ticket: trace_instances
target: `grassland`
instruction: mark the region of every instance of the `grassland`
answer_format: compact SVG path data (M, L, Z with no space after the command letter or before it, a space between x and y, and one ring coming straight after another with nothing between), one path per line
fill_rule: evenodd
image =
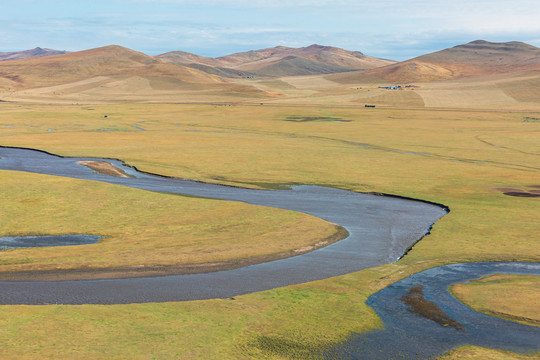
M540 276L524 275L493 275L465 284L454 284L451 289L453 295L463 302L467 304L476 311L534 326L540 326L540 314L537 312L540 306L538 294L540 293Z
M100 358L184 358L224 359L259 358L263 359L308 358L350 334L380 327L380 320L363 302L374 292L413 273L442 264L473 261L540 261L540 242L536 220L539 215L538 199L505 196L499 188L527 189L540 183L538 160L538 123L525 121L528 113L410 110L259 106L167 105L50 106L11 104L0 104L0 145L38 148L62 155L119 158L145 171L198 180L253 187L274 187L283 184L320 184L358 191L391 193L442 203L450 207L451 212L437 223L431 233L399 262L335 278L242 296L232 300L217 300L180 303L111 306L1 306L0 335L5 341L0 356L15 358L52 358L63 357ZM328 121L290 122L289 117L317 117L347 119L351 122ZM44 188L49 179L36 183L20 174L17 182ZM62 219L69 204L63 203L48 214ZM35 215L30 211L21 211L18 218L29 223ZM79 192L74 192L71 201L83 203L87 199ZM15 173L3 172L3 181L16 182ZM164 195L149 195L165 199L175 206L184 206ZM114 189L123 195L131 191ZM74 186L76 181L61 180Z
M453 351L446 355L440 358L440 360L456 360L460 359L477 360L533 360L538 358L538 354L518 354L510 352L499 350L488 349L472 346L467 346Z
M540 110L540 92L538 84L540 77L538 71L527 71L518 73L462 78L444 81L415 81L385 80L381 78L368 79L363 72L334 74L330 75L285 77L270 81L265 79L247 80L236 80L237 83L258 87L262 90L282 94L282 96L268 99L252 100L260 102L278 104L306 104L356 106L371 104L381 107L408 108L473 109L506 110ZM413 84L417 87L400 90L379 89L379 86L398 85Z
M0 267L0 278L13 278L12 272L47 271L73 269L84 269L85 273L74 276L104 277L109 272L118 273L119 269L139 275L162 273L187 273L229 268L293 255L322 241L331 239L337 232L335 225L309 215L240 203L152 193L106 184L40 175L1 171L0 183L3 216L0 221L3 236L82 234L100 235L104 237L97 245L18 249L3 252Z

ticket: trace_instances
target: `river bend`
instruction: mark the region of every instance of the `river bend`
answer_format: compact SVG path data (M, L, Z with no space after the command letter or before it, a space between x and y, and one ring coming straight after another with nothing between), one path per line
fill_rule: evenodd
M360 193L319 186L295 186L290 190L254 190L168 178L141 173L117 161L89 158L64 158L36 150L12 148L0 148L0 169L21 171L99 181L153 191L201 196L298 211L316 216L341 225L350 233L349 237L319 250L285 259L248 266L232 270L201 274L124 279L47 282L1 282L0 304L109 304L178 301L215 298L227 298L237 295L337 276L396 261L417 241L427 233L434 222L446 214L446 210L440 206L419 201ZM80 161L107 161L134 177L114 177L97 173L76 162Z

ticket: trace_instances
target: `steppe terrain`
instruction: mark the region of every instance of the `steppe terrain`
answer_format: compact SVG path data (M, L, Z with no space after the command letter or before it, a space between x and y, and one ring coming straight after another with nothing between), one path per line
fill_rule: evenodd
M363 106L367 104L396 108L435 108L509 110L540 110L538 103L540 96L540 49L518 42L500 44L477 41L398 63L336 48L315 45L298 49L280 47L230 55L219 58L206 58L183 52L174 52L152 57L121 47L113 46L50 57L0 62L0 100L25 102L70 104L136 102L148 103L225 102L256 104L267 104ZM411 85L398 90L381 89L380 86Z
M271 189L290 184L317 184L356 191L393 194L447 205L451 210L405 257L394 263L338 277L225 299L164 304L1 306L0 333L5 342L0 352L2 358L88 358L309 359L354 333L380 328L383 323L365 302L371 294L411 274L443 264L480 261L540 261L539 214L540 49L521 43L497 44L477 41L399 63L330 47L274 48L211 59L178 52L154 57L116 46L40 58L0 61L0 146L35 148L63 156L117 158L145 172L227 185ZM98 244L76 247L9 250L1 253L0 277L98 268L198 264L269 257L309 247L337 234L334 224L303 214L239 203L134 190L115 185L9 171L0 171L1 236L82 233L106 236ZM538 277L488 278L453 290L458 297L480 311L530 319L538 297ZM462 347L442 358L534 359L538 354L525 355L475 347ZM523 296L502 304L491 301L500 289ZM394 90L379 87L415 85Z

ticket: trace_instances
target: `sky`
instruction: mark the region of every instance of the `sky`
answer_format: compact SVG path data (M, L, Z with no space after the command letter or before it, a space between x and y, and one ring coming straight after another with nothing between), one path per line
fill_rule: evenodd
M314 44L333 46L362 52L367 55L398 60L406 60L423 54L480 39L494 42L521 41L540 47L540 1L536 0L370 0L158 0L0 0L0 52L25 50L37 47L75 51L116 44L152 55L178 50L186 51L205 56L215 57L238 52L278 46L302 47Z

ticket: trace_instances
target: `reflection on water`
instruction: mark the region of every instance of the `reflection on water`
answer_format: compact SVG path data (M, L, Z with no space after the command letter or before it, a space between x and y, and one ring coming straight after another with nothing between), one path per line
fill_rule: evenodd
M4 250L7 249L36 247L61 246L84 245L97 243L101 237L100 236L86 235L56 235L52 236L29 236L7 237L0 237L0 249Z

